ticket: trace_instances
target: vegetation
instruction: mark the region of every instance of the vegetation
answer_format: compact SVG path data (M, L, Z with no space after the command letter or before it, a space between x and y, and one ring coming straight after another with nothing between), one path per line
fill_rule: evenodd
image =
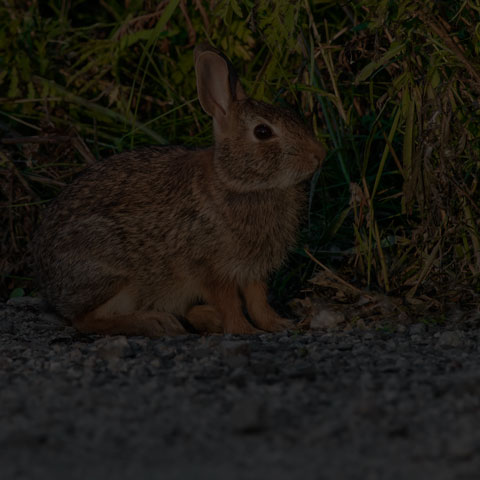
M136 0L88 2L81 0L5 0L0 7L0 199L2 296L7 296L34 289L28 264L27 246L42 207L85 166L105 156L143 144L177 143L202 146L212 142L210 122L196 99L192 52L195 43L208 38L232 59L249 95L292 107L301 112L330 153L322 171L312 182L308 217L295 255L274 281L278 293L285 297L298 291L316 271L316 285L355 292L368 290L439 306L453 301L476 302L480 287L480 195L478 181L480 166L480 0L397 0L190 0Z

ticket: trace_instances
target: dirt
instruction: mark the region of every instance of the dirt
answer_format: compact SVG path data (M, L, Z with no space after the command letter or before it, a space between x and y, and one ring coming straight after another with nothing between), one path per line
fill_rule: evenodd
M152 340L140 337L82 335L66 325L39 300L26 297L0 304L0 479L48 479L160 478L165 479L359 479L477 479L480 471L480 321L442 326L419 323L393 329L323 330L251 336L191 335Z

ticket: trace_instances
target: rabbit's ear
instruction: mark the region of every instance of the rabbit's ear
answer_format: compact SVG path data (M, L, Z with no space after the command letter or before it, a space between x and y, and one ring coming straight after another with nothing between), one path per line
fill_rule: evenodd
M209 45L200 45L195 50L195 64L197 84L197 88L200 102L204 110L213 117L219 124L223 123L232 102L246 98L245 94L228 59L218 51Z

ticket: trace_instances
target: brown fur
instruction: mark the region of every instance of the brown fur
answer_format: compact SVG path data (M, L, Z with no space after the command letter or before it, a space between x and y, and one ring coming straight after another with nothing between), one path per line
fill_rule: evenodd
M116 155L90 168L64 191L48 210L34 240L33 250L38 280L46 299L82 332L138 334L154 336L180 333L185 330L175 316L185 316L192 325L201 330L217 331L222 327L227 333L254 333L259 331L248 322L241 309L244 302L254 324L261 329L271 331L289 326L269 306L266 299L265 281L269 273L280 265L295 238L302 199L299 183L313 173L324 156L324 151L300 121L289 112L246 98L225 59L211 47L201 46L196 49L197 84L202 105L214 118L215 146L209 149L191 151L181 147L153 147ZM252 132L257 124L271 125L274 136L267 140L257 140Z

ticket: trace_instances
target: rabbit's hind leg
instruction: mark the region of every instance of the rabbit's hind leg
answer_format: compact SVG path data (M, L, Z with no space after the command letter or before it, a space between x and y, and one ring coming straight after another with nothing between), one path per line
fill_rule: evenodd
M133 301L126 290L123 290L106 302L95 309L74 319L72 323L75 328L83 333L91 333L111 335L140 335L155 338L159 337L186 334L187 332L175 316L166 312L140 311L132 311Z
M165 312L135 312L131 314L121 315L115 315L107 317L99 317L94 310L74 320L73 323L74 327L82 333L113 335L144 336L154 338L186 334L187 332L175 316Z
M242 302L239 292L238 285L233 282L229 283L221 282L212 282L205 288L204 297L208 305L211 305L219 313L223 326L223 332L227 334L258 334L262 332L249 323L242 310Z
M223 333L223 321L220 312L214 307L210 305L196 305L191 307L185 316L189 324L197 331L201 333Z

